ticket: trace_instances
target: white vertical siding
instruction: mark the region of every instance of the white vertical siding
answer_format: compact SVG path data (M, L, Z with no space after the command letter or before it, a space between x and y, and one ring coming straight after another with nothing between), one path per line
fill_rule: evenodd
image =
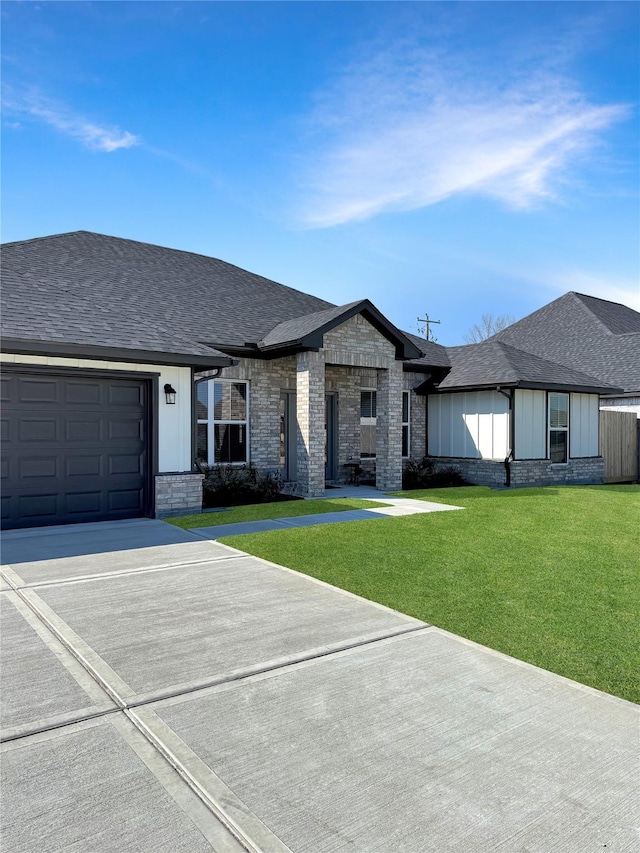
M41 365L56 367L136 372L159 373L158 382L158 410L152 413L152 426L157 418L158 428L158 472L181 472L190 471L192 467L191 450L191 370L187 367L118 362L111 362L96 360L47 356L13 355L2 355L2 361L18 364ZM176 405L166 405L164 390L165 383L170 383L176 391Z
M509 422L508 401L505 396L495 391L479 391L434 395L428 397L428 447L430 455L469 458L504 459L509 452Z
M531 459L541 459L547 457L546 392L542 390L527 390L515 389L514 416L515 423L514 450L515 458L520 460Z
M599 411L598 396L593 394L573 393L570 396L570 419L569 423L570 441L570 447L569 454L571 458L599 456L598 439Z

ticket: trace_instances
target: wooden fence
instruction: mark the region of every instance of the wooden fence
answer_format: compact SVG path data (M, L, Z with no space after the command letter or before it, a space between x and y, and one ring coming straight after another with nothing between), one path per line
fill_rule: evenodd
M604 458L605 464L604 483L634 482L638 480L638 456L640 429L640 421L634 412L627 412L600 410L600 455Z

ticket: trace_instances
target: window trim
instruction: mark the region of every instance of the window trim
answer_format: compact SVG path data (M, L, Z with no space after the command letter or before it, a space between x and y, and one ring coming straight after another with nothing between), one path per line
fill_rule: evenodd
M201 424L207 424L207 464L211 467L215 466L226 465L236 466L249 465L251 461L250 424L250 382L246 380L227 378L212 378L207 381L207 418L196 418L196 443L197 441L197 426ZM229 425L246 425L246 456L245 461L233 462L217 462L214 457L215 451L215 426L220 424ZM220 420L215 419L215 397L211 384L215 382L229 384L244 385L246 389L245 398L246 408L245 419L239 420L228 419ZM198 402L196 398L196 406Z
M568 465L570 458L570 396L569 392L551 392L547 391L547 422L548 426L547 433L547 457L552 465ZM553 396L566 398L566 417L567 427L553 427L551 424L551 400ZM566 435L566 454L565 459L561 462L554 462L551 457L551 434L557 432L564 432Z
M364 386L360 388L360 427L367 426L377 427L377 388ZM362 396L363 392L375 394L375 405L376 417L362 417ZM362 456L362 440L360 440L359 455L360 459L365 460L375 460L377 457L377 446L376 449L376 453Z
M410 390L403 390L402 395L403 401L406 394L407 398L407 420L403 420L404 408L403 402L401 406L401 418L402 434L404 434L404 428L407 427L407 441L406 446L407 450L407 454L402 456L403 459L407 459L411 457L411 394Z

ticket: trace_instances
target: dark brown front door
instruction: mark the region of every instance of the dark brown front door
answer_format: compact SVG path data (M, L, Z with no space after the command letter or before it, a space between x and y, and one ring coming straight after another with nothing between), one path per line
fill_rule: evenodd
M2 384L2 527L9 528L120 519L143 516L149 511L150 409L148 380L115 378L86 374L68 375L4 371Z

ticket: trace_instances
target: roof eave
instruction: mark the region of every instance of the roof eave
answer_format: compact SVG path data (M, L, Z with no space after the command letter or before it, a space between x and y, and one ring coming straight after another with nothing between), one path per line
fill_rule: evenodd
M297 338L275 344L258 343L259 350L264 353L287 351L318 350L323 347L323 338L325 334L358 314L362 314L375 328L396 347L396 358L403 361L422 357L423 353L376 309L374 305L368 300L362 300L340 314L318 327L308 334Z
M234 360L228 357L200 355L184 353L172 353L128 348L58 342L3 338L0 347L0 351L7 354L51 356L103 360L131 363L142 363L189 367L193 367L201 370L233 366Z
M478 384L455 385L443 387L439 386L433 393L441 393L486 390L494 390L500 388L519 388L525 390L540 390L596 394L600 395L617 393L617 389L607 386L598 386L576 383L560 383L523 380L511 381Z

